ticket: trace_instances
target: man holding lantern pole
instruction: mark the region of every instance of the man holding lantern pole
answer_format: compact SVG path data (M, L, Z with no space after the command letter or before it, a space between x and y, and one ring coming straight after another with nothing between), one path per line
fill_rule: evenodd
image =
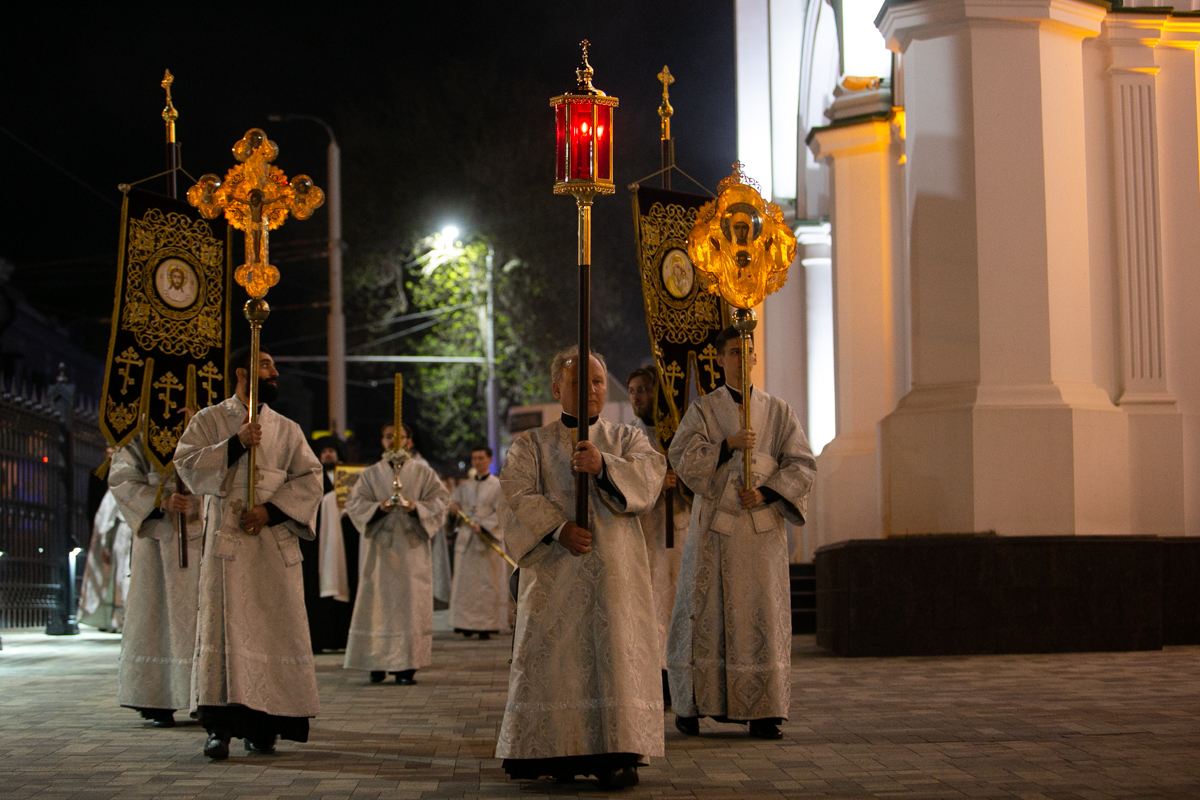
M780 739L779 724L787 718L791 692L790 680L791 628L787 538L784 521L802 525L816 464L794 411L785 402L749 385L744 390L749 396L751 426L743 426L742 350L739 331L729 326L716 338L717 362L724 372L726 385L693 401L680 423L668 455L680 480L695 492L696 507L685 549L668 641L668 669L677 728L686 735L699 735L699 716L708 716L719 722L748 723L751 737ZM751 453L751 488L744 488L743 460L746 452ZM751 340L749 364L756 363Z
M638 429L599 418L606 399L606 366L593 354L586 372L589 439L579 442L579 354L575 347L556 355L551 367L553 393L562 405L562 417L514 442L499 478L504 501L500 512L506 547L520 566L518 612L508 698L496 750L506 772L515 779L550 776L567 782L577 775L595 775L603 785L620 788L638 783L637 768L645 756L662 756L664 751L659 647L648 561L639 516L652 508L664 481L666 462ZM587 474L588 517L586 529L572 520L578 475Z

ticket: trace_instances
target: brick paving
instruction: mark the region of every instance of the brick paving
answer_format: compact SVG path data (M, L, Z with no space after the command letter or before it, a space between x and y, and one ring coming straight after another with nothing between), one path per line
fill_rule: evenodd
M683 738L665 716L667 757L641 770L641 786L615 794L651 798L1087 798L1200 798L1200 647L1170 648L1160 652L1029 656L839 659L816 647L811 636L794 639L792 716L780 742L751 740L742 728L703 722L701 739ZM11 629L0 634L0 799L57 798L341 798L606 797L594 783L510 783L492 754L505 699L510 638L469 641L442 631L435 636L434 665L418 674L418 686L370 685L365 674L341 670L341 655L319 655L317 667L322 707L307 744L282 743L274 756L249 756L236 739L227 762L211 762L199 752L205 735L193 721L168 730L154 730L114 703L119 637L90 631L62 639Z

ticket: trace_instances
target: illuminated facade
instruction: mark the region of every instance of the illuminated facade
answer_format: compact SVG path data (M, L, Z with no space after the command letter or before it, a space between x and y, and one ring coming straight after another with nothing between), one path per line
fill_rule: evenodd
M1078 0L1015 0L999 5L972 0L920 0L835 7L825 0L737 0L739 156L777 203L790 210L801 240L799 280L768 300L764 313L764 386L802 410L819 455L819 475L799 558L834 540L895 535L994 530L1001 535L1114 534L1200 535L1200 326L1193 322L1200 291L1200 143L1199 19L1181 13L1192 7L1111 10ZM874 44L862 28L865 6L881 37Z

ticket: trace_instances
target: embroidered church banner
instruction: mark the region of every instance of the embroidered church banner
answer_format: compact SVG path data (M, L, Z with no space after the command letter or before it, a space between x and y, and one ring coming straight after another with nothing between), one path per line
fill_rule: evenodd
M704 395L723 385L724 380L716 361L715 338L728 323L728 311L720 297L704 290L687 253L687 241L700 207L711 199L705 196L649 187L638 187L633 194L635 233L648 330L659 378L654 414L656 432L664 447L668 447L682 415L695 394Z
M113 447L125 446L140 431L147 456L160 472L169 470L175 447L186 423L185 407L193 411L220 402L227 396L230 292L229 235L225 220L204 220L189 203L134 189L125 194L122 211L117 280L100 420L102 432Z

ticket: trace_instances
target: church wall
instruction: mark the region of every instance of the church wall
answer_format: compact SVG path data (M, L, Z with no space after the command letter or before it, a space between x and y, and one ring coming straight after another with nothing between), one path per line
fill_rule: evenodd
M1197 307L1200 302L1200 105L1200 84L1196 46L1200 36L1200 20L1177 20L1168 21L1162 42L1155 50L1155 64L1161 68L1157 78L1164 307L1165 314L1167 387L1182 417L1183 502L1184 534L1200 536L1200 327Z

